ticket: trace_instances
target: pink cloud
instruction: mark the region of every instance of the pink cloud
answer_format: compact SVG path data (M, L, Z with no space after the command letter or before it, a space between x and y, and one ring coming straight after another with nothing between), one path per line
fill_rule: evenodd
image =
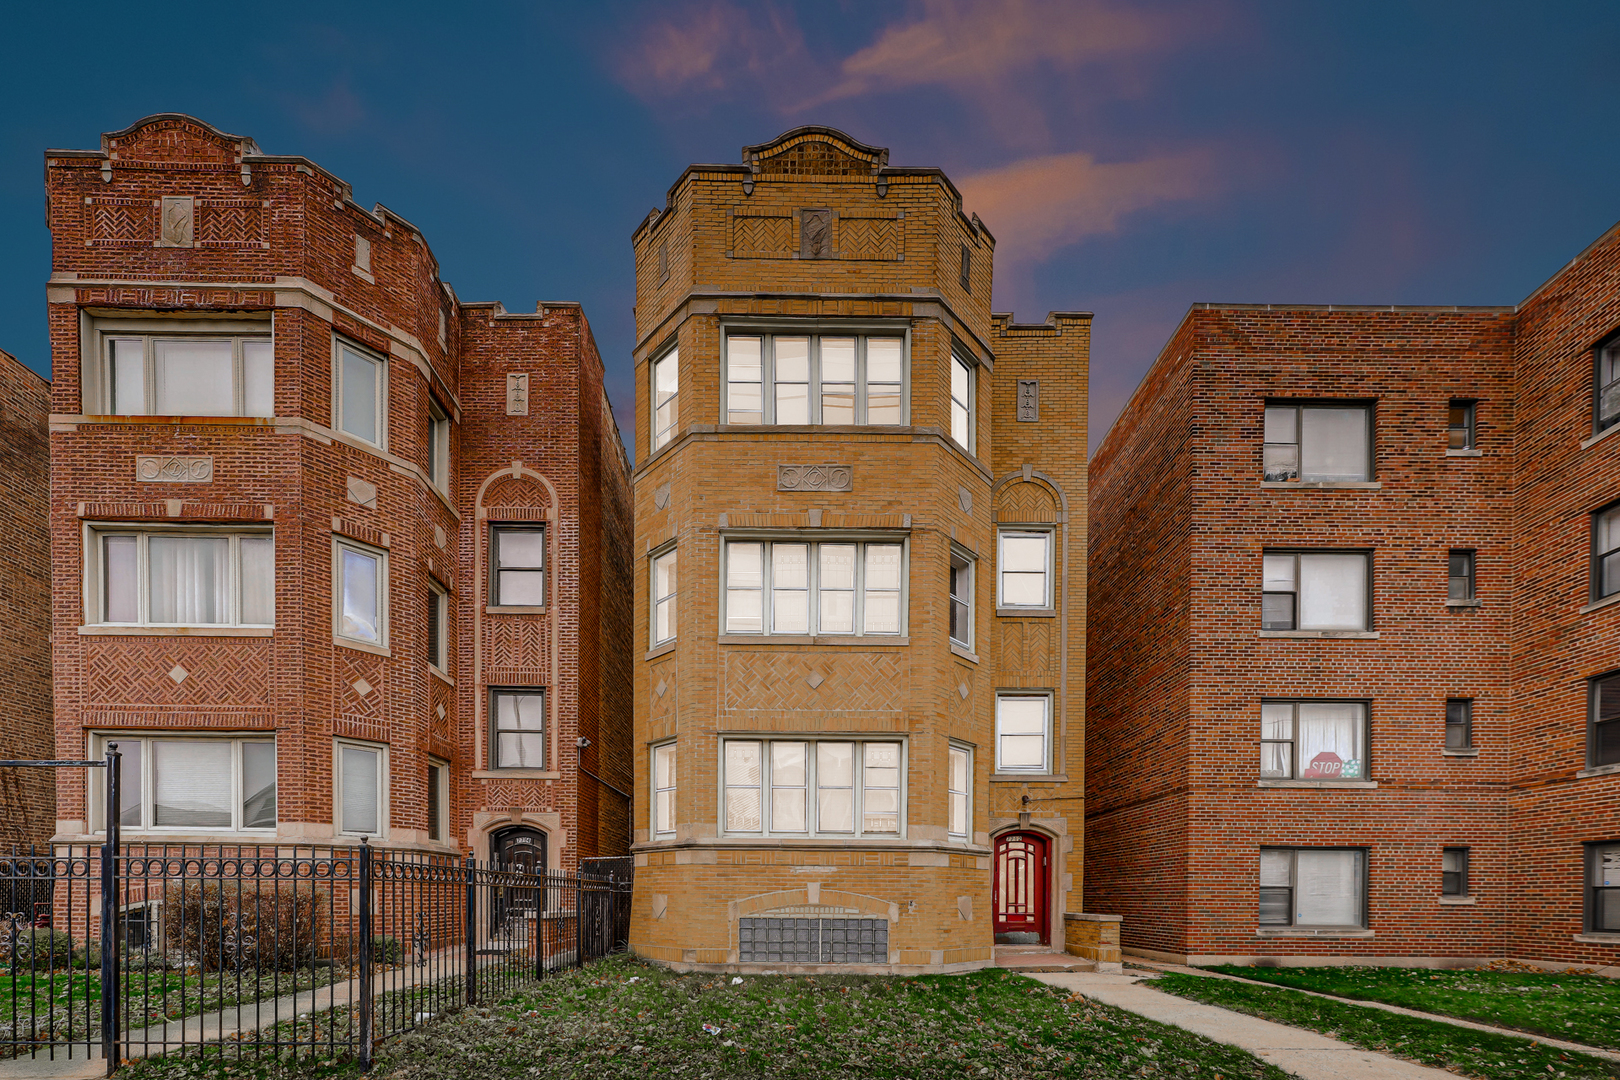
M629 46L618 55L615 67L621 82L643 97L655 98L684 93L721 90L734 86L740 76L769 85L771 76L802 65L804 50L802 36L792 14L769 4L746 8L726 0L708 0L686 5L671 16L645 25Z

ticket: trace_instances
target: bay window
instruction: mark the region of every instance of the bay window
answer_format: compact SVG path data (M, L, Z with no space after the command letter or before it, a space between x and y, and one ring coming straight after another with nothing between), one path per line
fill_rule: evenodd
M1366 851L1358 849L1264 848L1260 850L1258 921L1261 928L1291 927L1360 930L1366 926Z
M734 425L897 425L905 423L905 337L897 335L732 332L726 335L724 422Z
M337 430L379 447L385 446L386 394L386 363L381 355L342 339L334 338L334 419Z
M1365 631L1369 629L1369 555L1364 552L1295 552L1268 550L1263 555L1262 629L1269 631Z
M1331 781L1367 780L1367 706L1364 702L1302 701L1270 701L1261 704L1261 778L1268 779Z
M1369 481L1372 475L1371 442L1372 409L1366 405L1310 405L1279 403L1264 406L1263 480L1267 482L1332 483Z
M651 365L652 399L651 433L652 450L656 451L668 443L674 436L678 423L678 374L679 356L678 349L671 349Z
M721 827L727 835L870 836L898 836L903 832L904 746L898 741L724 739L722 743L724 798Z
M93 584L87 622L112 625L149 626L272 626L274 622L274 535L269 530L231 531L206 527L168 528L98 526L89 531L90 554L87 578Z
M274 357L268 322L253 320L128 320L97 322L101 346L102 410L111 415L199 416L245 416L268 417L274 416Z
M108 743L116 743L121 756L119 827L143 831L212 831L273 830L276 825L276 755L274 737L179 737L160 735L109 733L98 736L95 752L100 757ZM93 815L99 826L104 820L104 808L97 805Z
M725 543L725 634L790 635L900 635L903 631L905 562L903 543L891 541L806 542L802 541L736 539Z

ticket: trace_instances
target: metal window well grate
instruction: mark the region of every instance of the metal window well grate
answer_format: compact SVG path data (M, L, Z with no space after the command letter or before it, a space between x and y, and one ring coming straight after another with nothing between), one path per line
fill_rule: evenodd
M888 921L882 919L836 918L744 918L739 920L739 963L783 963L886 964L888 960Z

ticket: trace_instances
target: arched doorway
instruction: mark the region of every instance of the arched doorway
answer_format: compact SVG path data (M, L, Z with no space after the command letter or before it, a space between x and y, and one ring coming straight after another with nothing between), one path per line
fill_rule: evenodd
M530 826L516 826L500 830L491 836L491 862L501 869L542 876L540 887L502 886L494 890L490 925L497 934L514 931L516 927L506 925L516 920L525 919L546 907L543 877L547 869L547 834Z
M1042 944L1048 942L1047 907L1049 842L1046 837L1034 832L1010 832L997 837L992 864L992 912L994 941L999 944Z

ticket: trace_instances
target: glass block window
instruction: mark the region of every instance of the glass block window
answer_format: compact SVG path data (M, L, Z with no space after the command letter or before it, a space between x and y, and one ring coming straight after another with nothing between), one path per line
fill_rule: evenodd
M861 918L763 917L739 919L739 962L795 964L885 964L889 962L887 920Z

